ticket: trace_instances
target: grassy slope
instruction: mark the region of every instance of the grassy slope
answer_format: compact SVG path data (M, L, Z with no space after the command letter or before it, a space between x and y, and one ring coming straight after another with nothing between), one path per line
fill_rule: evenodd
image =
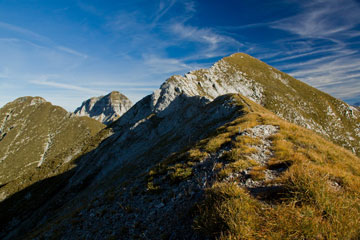
M237 53L225 58L221 61L228 63L230 67L224 70L224 74L218 83L224 86L243 84L240 82L229 82L240 74L244 78L251 81L263 89L263 96L261 99L261 105L278 115L291 122L311 129L321 134L328 139L355 152L359 157L360 153L360 130L360 112L352 110L342 101L312 87L278 70L255 58L243 53ZM199 81L206 78L207 70L198 70L191 73L197 76ZM198 85L198 90L202 95L206 96L207 90ZM168 81L175 81L173 77Z
M231 148L215 166L215 181L205 190L205 198L198 206L197 215L194 222L194 228L206 235L223 239L354 239L360 237L360 160L350 152L326 140L313 132L285 121L247 99L236 95L237 103L247 105L247 114L219 128L215 134L199 142L196 146L189 148L182 152L169 157L150 171L148 175L148 189L152 191L161 191L158 179L164 179L177 182L191 179L195 165L217 151L223 146L230 144ZM271 150L273 155L266 165L259 167L256 162L249 158L253 146L257 144L258 140L243 136L237 136L238 128L247 129L260 124L266 124L278 126L279 130L275 135L270 137L272 144ZM269 194L265 199L251 194L248 188L239 186L232 180L225 180L227 176L251 168L250 177L258 181L265 171L282 164L288 169L282 173L276 179L263 181L263 187L276 185L282 190L274 194Z
M19 191L35 182L50 176L55 172L62 168L65 160L70 160L81 154L82 146L100 131L105 126L93 119L85 117L72 117L63 109L57 106L54 106L47 102L32 105L31 102L37 98L25 97L16 100L0 109L0 120L5 119L6 115L10 115L4 126L4 131L6 135L0 142L0 158L5 157L0 165L1 184L7 184L0 190L8 195ZM45 151L45 146L49 138L51 142L44 156L44 163L38 168L38 164Z
M245 54L236 54L223 60L228 62L238 70L248 73L250 78L262 84L266 98L266 102L262 105L266 108L276 113L280 113L286 120L291 120L292 111L296 110L307 119L311 119L322 127L329 136L329 139L338 144L346 146L351 150L354 146L359 156L360 153L359 143L360 137L356 135L356 128L360 126L360 114L357 112L352 113L346 108L344 108L344 103L341 101L298 80L252 57ZM348 135L354 139L350 144L345 142L340 136ZM280 77L283 81L274 78L274 72ZM359 116L357 120L351 117L353 113ZM328 115L330 107L335 116ZM281 106L281 102L286 104L285 108ZM282 98L280 104L278 97ZM287 84L282 83L287 81Z

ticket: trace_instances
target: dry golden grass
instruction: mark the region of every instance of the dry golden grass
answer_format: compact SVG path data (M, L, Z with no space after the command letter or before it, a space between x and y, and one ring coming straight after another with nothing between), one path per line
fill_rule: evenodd
M230 148L221 158L214 168L217 173L217 179L213 185L206 189L204 200L198 204L198 210L192 227L210 237L220 239L360 239L360 159L347 150L326 140L313 132L287 122L281 119L269 111L239 95L233 95L233 99L242 107L243 115L219 128L210 136L200 141L196 145L176 154L170 156L149 172L148 177L148 189L159 190L153 181L155 177L166 175L166 179L175 182L182 181L191 177L193 166L225 147ZM269 169L275 169L280 166L285 169L277 179L264 181L264 184L276 184L281 186L282 191L276 199L261 200L254 197L247 190L231 182L223 182L233 173L237 173L250 168L249 176L254 180L265 180L264 170ZM251 154L256 153L253 147L261 143L260 139L238 134L239 130L243 131L261 124L267 124L279 127L279 131L274 135L270 137L272 156L268 163L263 166L251 159Z
M253 180L257 181L261 180L265 180L265 174L264 170L267 169L263 166L255 166L250 170L249 174Z
M205 200L198 205L198 214L194 222L194 228L207 235L220 239L360 239L360 159L347 150L328 141L308 130L289 123L263 109L258 114L251 113L240 119L236 119L230 127L223 129L233 133L240 125L244 125L244 120L252 120L249 126L260 124L270 124L279 126L280 130L277 134L271 137L274 157L270 160L266 167L271 168L281 164L288 169L278 178L273 181L282 186L283 192L280 199L272 204L253 198L247 191L232 183L220 182L231 173L251 166L243 156L237 160L232 155L232 162L226 165L219 173L219 182L206 190ZM263 180L265 167L261 166L254 166L249 173L254 180ZM237 149L247 149L253 143L244 138L232 144L234 148L231 152L236 153ZM242 154L233 154L237 156Z

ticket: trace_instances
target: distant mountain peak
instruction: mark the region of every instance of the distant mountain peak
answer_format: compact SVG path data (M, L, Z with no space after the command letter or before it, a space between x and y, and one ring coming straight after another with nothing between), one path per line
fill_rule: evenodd
M31 104L29 105L34 105L47 102L44 98L37 96L34 97L30 96L23 96L25 97L20 97L9 103L10 104L27 103Z
M75 115L80 116L88 116L97 120L105 124L109 124L116 120L126 112L132 106L132 102L124 95L117 91L113 91L108 94L104 96L97 97L93 97L83 102L81 106L74 111Z

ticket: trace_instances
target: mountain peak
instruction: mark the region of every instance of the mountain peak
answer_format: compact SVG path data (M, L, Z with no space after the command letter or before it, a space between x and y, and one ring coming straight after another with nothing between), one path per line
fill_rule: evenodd
M23 96L25 97L20 97L16 99L12 102L8 103L10 104L27 103L31 105L34 105L43 103L47 102L44 98L37 96L34 97L30 96Z
M223 59L230 58L252 58L256 59L255 58L248 54L241 52L236 52L238 53L234 53L230 55L223 58Z
M105 124L109 124L117 119L122 115L129 109L131 108L132 104L130 100L124 95L117 91L113 91L108 94L104 96L93 97L83 102L81 106L76 109L74 113L78 116L88 116L97 120Z
M270 110L281 117L291 122L314 131L331 140L351 150L355 153L360 154L360 148L358 142L360 139L360 133L356 129L360 127L360 114L347 104L333 97L310 86L245 53L235 53L216 62L213 66L208 69L201 69L189 72L183 76L175 75L166 80L159 89L152 93L150 107L152 112L159 112L165 110L179 95L195 96L202 97L204 101L211 101L222 95L232 93L238 93Z

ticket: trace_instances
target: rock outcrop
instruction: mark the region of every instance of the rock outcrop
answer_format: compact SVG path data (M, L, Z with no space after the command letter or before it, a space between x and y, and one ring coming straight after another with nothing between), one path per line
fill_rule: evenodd
M113 122L123 115L126 111L132 107L132 102L125 96L117 91L114 91L104 96L94 97L89 99L83 102L81 106L74 111L75 115L80 116L87 116L95 119L107 125Z

